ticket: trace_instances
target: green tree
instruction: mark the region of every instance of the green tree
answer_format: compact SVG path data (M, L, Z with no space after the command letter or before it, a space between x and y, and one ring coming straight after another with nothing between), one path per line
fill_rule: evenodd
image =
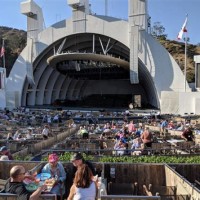
M154 22L154 24L152 28L151 34L155 37L159 39L161 39L166 40L167 36L167 34L165 34L165 29L163 25L159 22Z

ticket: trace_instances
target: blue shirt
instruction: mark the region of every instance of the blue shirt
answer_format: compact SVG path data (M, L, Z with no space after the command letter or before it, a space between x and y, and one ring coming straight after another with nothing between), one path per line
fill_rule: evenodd
M61 191L62 192L62 196L65 192L65 186L64 182L66 179L66 174L65 170L63 166L60 162L57 163L57 167L54 173L53 171L52 173L51 166L48 162L44 167L43 166L42 173L50 173L52 178L58 177L56 178L58 179L56 180L61 181L59 182L52 188L50 192L54 194L61 195Z

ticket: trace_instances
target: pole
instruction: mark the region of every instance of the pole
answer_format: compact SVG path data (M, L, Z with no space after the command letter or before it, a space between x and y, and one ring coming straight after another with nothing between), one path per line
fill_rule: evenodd
M187 66L187 43L188 37L187 39L187 35L185 32L185 60L184 73L185 77L184 78L184 90L186 93L186 85L187 77L186 79L187 74L187 70L186 72Z
M2 81L1 89L5 88L5 84L6 74L5 59L5 47L4 40L2 37L1 55L3 64L3 71L1 73L3 74L0 74L2 79L4 79L0 81Z
M109 15L108 14L108 0L105 0L105 16Z
M3 59L3 68L5 68L5 50L4 39L2 39L2 48L4 48Z

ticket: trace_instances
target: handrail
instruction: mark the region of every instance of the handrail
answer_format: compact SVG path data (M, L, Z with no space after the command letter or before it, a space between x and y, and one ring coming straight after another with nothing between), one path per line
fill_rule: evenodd
M107 200L111 199L109 200L116 199L121 199L125 200L123 199L130 200L142 200L140 199L147 200L159 200L161 199L160 196L137 196L121 195L101 195L100 198L102 200Z
M115 153L118 152L124 151L126 153L122 154L128 156L134 156L129 154L134 151L143 151L148 153L143 155L153 155L156 151L156 155L177 155L177 154L186 155L200 155L200 147L195 147L185 148L177 146L175 147L157 148L153 148L137 149L136 150L128 149L123 150L117 149L91 149L87 148L69 149L65 150L57 148L53 149L43 150L40 151L44 153L53 152L91 152L95 154L98 152L99 155L106 152L110 152L110 156L123 156L121 155L116 155ZM172 152L169 154L170 150ZM158 150L160 153L158 154ZM114 152L114 155L113 153Z
M17 200L17 195L16 194L8 193L0 193L0 199L1 200L1 199L4 200L10 197L13 197L13 200L16 199ZM57 200L57 198L56 194L41 194L39 199L47 199L48 197L48 200Z

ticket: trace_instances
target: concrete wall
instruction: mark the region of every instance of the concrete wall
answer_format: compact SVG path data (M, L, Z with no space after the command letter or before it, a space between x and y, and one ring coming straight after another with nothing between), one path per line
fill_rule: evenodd
M200 196L199 192L196 187L195 189L194 186L183 176L182 176L178 173L172 168L166 165L165 167L166 185L169 186L176 186L177 194L178 195L190 195L190 199L197 200L199 200Z
M187 113L187 114L191 114L192 113L197 115L200 114L200 93L198 92L174 92L162 91L161 94L161 113L164 114L168 113L169 114L179 114L183 115Z
M5 90L4 89L0 89L0 109L4 109L6 106L5 94Z

